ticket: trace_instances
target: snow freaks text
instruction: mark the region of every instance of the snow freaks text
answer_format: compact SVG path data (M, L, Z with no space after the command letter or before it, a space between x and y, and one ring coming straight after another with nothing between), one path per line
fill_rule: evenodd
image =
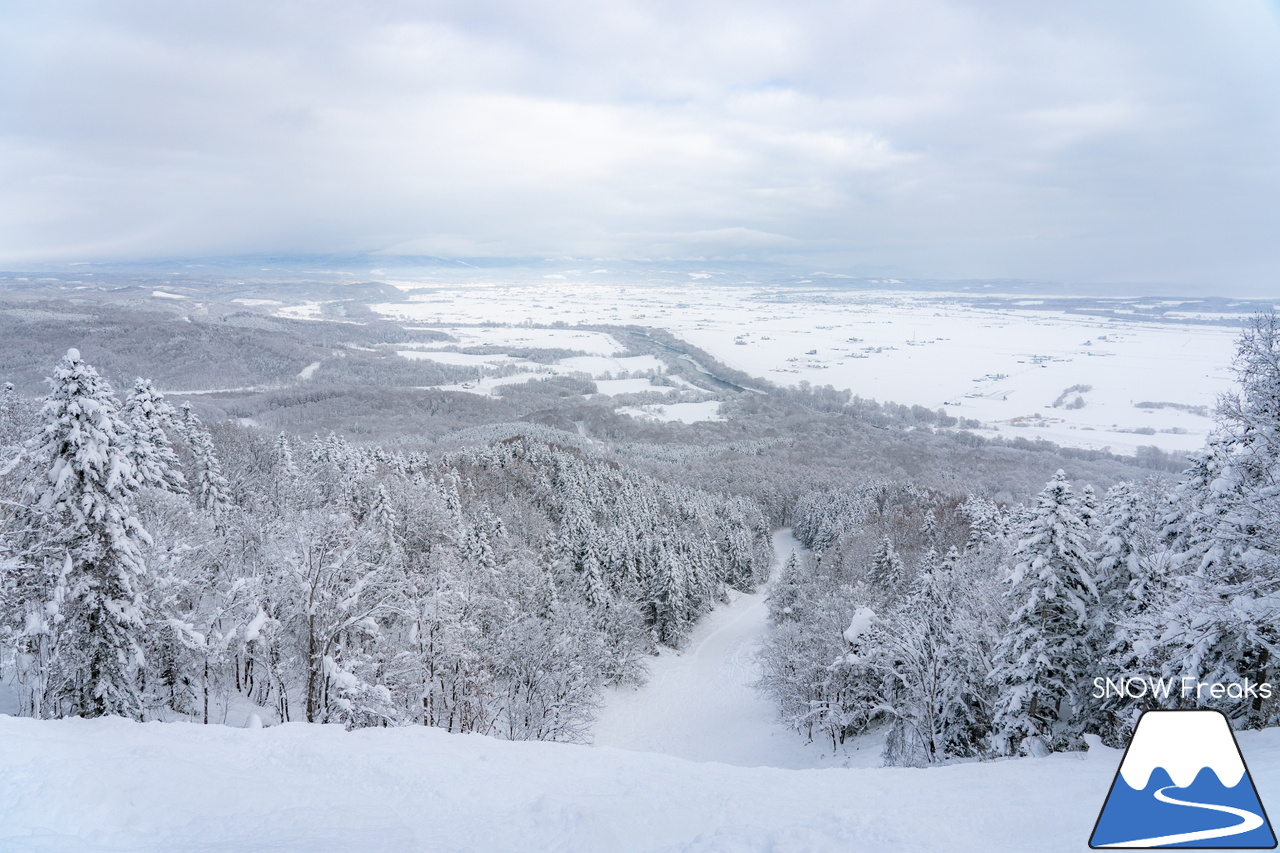
M1203 682L1192 676L1178 678L1136 677L1097 677L1093 679L1092 699L1121 698L1139 699L1143 698L1166 699L1173 696L1188 700L1222 699L1245 700L1266 700L1272 697L1274 689L1270 682L1256 682L1248 678L1240 682Z

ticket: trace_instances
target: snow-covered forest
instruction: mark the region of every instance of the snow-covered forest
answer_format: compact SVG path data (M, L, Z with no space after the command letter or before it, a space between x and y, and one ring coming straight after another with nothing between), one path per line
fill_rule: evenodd
M39 717L119 715L141 719L192 717L210 723L212 711L247 702L282 721L341 722L353 727L415 723L518 739L581 740L603 685L635 681L639 662L658 643L677 645L691 624L731 588L749 589L761 580L771 557L768 525L755 503L661 482L642 473L536 440L512 439L435 458L353 445L336 435L305 441L239 429L225 433L219 447L189 405L176 410L144 379L122 398L72 349L54 369L49 396L38 409L7 388L0 424L11 461L6 469L3 583L3 675L19 696L21 714Z
M606 687L643 683L646 659L660 647L680 649L692 626L734 590L753 592L769 578L771 529L790 524L806 551L789 556L769 589L770 630L760 653L760 686L798 737L839 746L871 730L887 732L884 761L909 765L1083 748L1086 734L1122 745L1143 707L1215 703L1211 697L1092 698L1093 678L1132 676L1266 682L1275 641L1276 436L1280 433L1280 335L1274 315L1261 315L1242 334L1235 365L1239 390L1222 401L1213 438L1179 478L1159 450L1130 461L1104 454L975 438L935 412L867 401L828 388L746 389L724 404L724 425L626 427L564 401L515 423L467 409L466 429L433 446L267 431L202 402L173 403L145 378L119 393L73 348L53 367L43 400L7 384L0 405L0 442L5 450L0 608L0 682L18 713L34 717L121 715L137 719L341 722L349 728L417 724L515 739L587 741ZM1216 703L1247 727L1275 724L1276 698ZM1037 497L1026 486L1036 470L1052 477ZM533 383L530 392L564 394L561 385Z
M13 830L58 851L64 824L77 842L100 824L140 850L182 845L211 813L195 778L265 747L274 767L224 803L238 815L249 800L269 804L262 830L334 850L358 836L410 851L436 835L485 846L482 822L438 816L402 824L431 786L473 778L476 755L492 756L490 809L552 846L561 835L627 849L692 831L710 798L748 797L721 832L826 850L902 833L850 819L820 826L786 823L795 810L834 815L847 805L826 795L799 802L826 784L804 767L834 767L883 814L911 815L918 782L867 767L954 765L927 773L940 810L977 817L1001 849L1024 849L1039 821L1011 822L964 799L970 782L1025 797L1067 838L1146 707L1218 707L1241 729L1275 726L1280 698L1183 694L1179 681L1260 684L1274 675L1280 400L1280 329L1275 315L1257 315L1237 342L1235 392L1221 399L1208 445L1188 461L1151 446L1134 456L975 433L971 424L940 411L866 399L828 386L781 387L737 373L662 329L544 329L544 336L624 346L607 356L531 347L529 364L651 363L645 375L539 375L407 358L379 347L443 343L440 330L227 313L193 322L87 301L75 304L84 319L56 323L45 309L14 308L0 319L24 346L0 358L12 379L0 396L0 710L32 719L5 722L23 746L7 755L11 790L32 799ZM662 807L673 819L622 843L603 824L630 811L603 803L598 817L565 818L514 779L526 764L607 789L618 772L678 779L679 803L636 802L634 813ZM165 837L81 815L80 794L50 797L46 757L81 790L86 771L172 804ZM332 804L295 821L270 788L376 761L401 775L379 782L393 806L346 811ZM621 409L714 395L718 418L687 424L620 415ZM120 752L164 743L195 756L189 773L163 763L127 771ZM1168 695L1096 697L1096 678L1175 679ZM190 391L225 351L236 356L244 387ZM190 325L208 350L195 364L163 358ZM490 739L594 744L592 751L536 752ZM484 349L444 343L446 359L493 358ZM464 384L511 375L517 382L482 396ZM122 727L125 719L211 725ZM1056 753L1048 762L986 762ZM619 400L599 389L645 389ZM154 361L163 380L137 378Z
M790 558L771 595L772 631L763 654L766 687L787 723L806 735L840 743L878 724L888 725L887 762L918 765L962 758L1084 749L1086 734L1123 747L1144 708L1213 706L1247 729L1276 725L1280 712L1276 693L1186 694L1182 684L1266 684L1276 673L1277 621L1280 616L1280 491L1280 325L1272 314L1256 317L1241 336L1234 366L1239 389L1219 402L1216 431L1176 482L1159 477L1117 482L1100 495L1088 484L1076 489L1061 470L1032 502L1001 506L978 495L949 493L901 482L878 482L805 494L795 509L795 535L815 553L806 559ZM1095 678L1174 679L1173 691L1145 690L1146 696L1096 696Z

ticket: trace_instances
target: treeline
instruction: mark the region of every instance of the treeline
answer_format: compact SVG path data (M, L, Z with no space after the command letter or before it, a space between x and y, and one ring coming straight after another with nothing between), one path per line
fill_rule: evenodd
M1097 461L1103 460L1133 462L1142 467L1171 472L1180 471L1185 458L1180 455L1164 451L1153 445L1138 447L1133 460L1102 450L1065 447L1038 437L1029 438L1015 433L1006 437L987 437L965 431L984 428L978 420L950 415L944 407L934 410L918 405L907 405L861 397L845 389L837 389L830 385L814 386L802 380L796 388L774 388L774 396L820 412L843 415L857 422L874 428L902 430L946 430L953 440L974 447L1008 448L1036 453L1048 453L1070 460Z
M15 383L21 392L39 394L48 366L73 345L106 377L119 380L145 374L163 388L189 390L277 386L296 382L298 373L313 362L322 362L317 379L330 385L420 386L472 380L482 372L475 368L422 361L411 362L374 348L403 344L431 344L453 340L445 333L427 329L406 329L402 325L371 317L360 323L293 320L238 310L212 314L205 303L180 302L159 308L140 308L69 299L0 302L0 331L7 343L0 353L0 375Z
M212 425L230 417L267 431L306 435L336 431L354 441L434 450L453 433L488 424L532 421L593 439L597 448L647 445L646 459L704 454L706 463L643 465L657 476L751 497L764 503L772 524L787 525L796 499L812 488L858 480L909 480L955 490L961 484L1006 503L1024 500L1061 466L1105 488L1118 478L1133 476L1132 461L1094 451L1073 450L1019 436L996 442L946 426L935 410L859 399L833 389L784 390L733 372L678 339L654 330L598 326L635 352L653 352L698 384L706 378L674 354L687 351L714 374L767 393L719 390L725 421L687 424L647 422L616 413L616 407L652 398L587 398L591 385L560 380L502 387L497 397L425 388L477 380L479 368L402 359L385 351L390 346L449 343L447 334L364 316L355 323L273 317L202 299L207 315L186 301L149 299L119 305L88 291L70 298L12 301L0 307L0 327L9 343L0 359L0 376L13 380L22 393L43 393L42 378L67 346L77 345L86 359L117 384L147 374L165 389L260 388L191 398L199 414ZM1170 470L1171 455L1149 448L1135 462L1149 469ZM769 449L746 456L705 451L743 443L769 444ZM303 381L297 374L317 361L321 365ZM254 295L231 287L225 296Z
M1280 689L1255 690L1276 677L1280 637L1280 410L1280 334L1274 314L1255 319L1239 341L1235 368L1240 390L1220 404L1216 432L1175 485L1158 479L1114 484L1100 499L1088 485L1077 493L1060 471L1031 505L1004 506L973 496L960 500L937 491L897 483L809 495L797 504L795 533L816 555L789 561L769 600L774 629L763 652L764 684L786 721L802 732L839 743L877 723L889 726L886 757L891 763L924 764L956 758L1078 749L1091 734L1114 746L1125 744L1142 710L1159 707L1214 707L1245 728L1280 724ZM1097 678L1145 682L1146 690L1098 690ZM1168 692L1149 689L1154 678L1175 686ZM1216 691L1182 689L1190 684L1224 685Z
M997 570L1007 546L1006 521L994 503L976 498L961 502L941 492L907 483L881 483L855 489L809 494L797 505L794 534L813 553L789 557L768 598L772 628L762 650L762 687L776 701L782 721L811 738L823 738L835 746L879 723L890 726L888 762L917 764L982 753L996 691L986 682L994 650L1008 617Z
M302 719L353 726L423 724L513 738L575 740L584 737L603 685L640 679L642 659L659 644L680 645L689 626L731 588L749 589L764 578L771 559L767 524L755 503L675 485L581 451L521 437L433 456L352 445L336 435L306 441L223 425L208 429L188 405L177 411L144 379L121 401L74 349L57 365L45 404L38 410L9 388L0 404L0 437L9 460L0 479L4 513L0 544L0 677L19 693L22 713L40 717L116 714L142 719L215 718L219 710L237 706L279 720Z

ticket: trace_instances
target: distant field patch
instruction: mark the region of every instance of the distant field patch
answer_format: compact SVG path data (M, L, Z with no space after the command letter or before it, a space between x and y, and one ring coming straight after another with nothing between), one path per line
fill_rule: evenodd
M634 379L625 379L597 380L596 385L599 393L611 396L617 395L671 390L669 387L656 385L648 378L636 378Z
M598 377L608 374L615 376L626 373L638 373L650 371L665 372L665 366L657 357L649 355L615 358L595 356L573 357L561 360L558 365L563 371L578 371Z
M466 366L495 366L501 364L511 363L514 359L502 353L495 353L491 355L482 355L444 351L426 350L397 350L396 354L403 358L411 360L429 360L444 364Z
M721 421L726 419L719 413L720 401L711 401L689 403L659 404L618 408L618 413L641 419L663 422L679 422L689 424L702 421Z
M1171 402L1155 402L1146 401L1133 404L1136 408L1149 410L1172 409L1182 411L1197 415L1203 417L1209 417L1210 413L1208 407L1203 405L1194 405Z

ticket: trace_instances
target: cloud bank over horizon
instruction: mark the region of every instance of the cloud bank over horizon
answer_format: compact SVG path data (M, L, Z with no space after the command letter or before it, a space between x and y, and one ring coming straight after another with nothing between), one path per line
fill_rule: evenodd
M1234 289L1275 287L1280 247L1280 16L1273 2L1012 3L941 0L766 2L396 2L164 3L157 0L15 0L0 12L0 264L266 252L740 259L937 278L996 277L1188 282Z

